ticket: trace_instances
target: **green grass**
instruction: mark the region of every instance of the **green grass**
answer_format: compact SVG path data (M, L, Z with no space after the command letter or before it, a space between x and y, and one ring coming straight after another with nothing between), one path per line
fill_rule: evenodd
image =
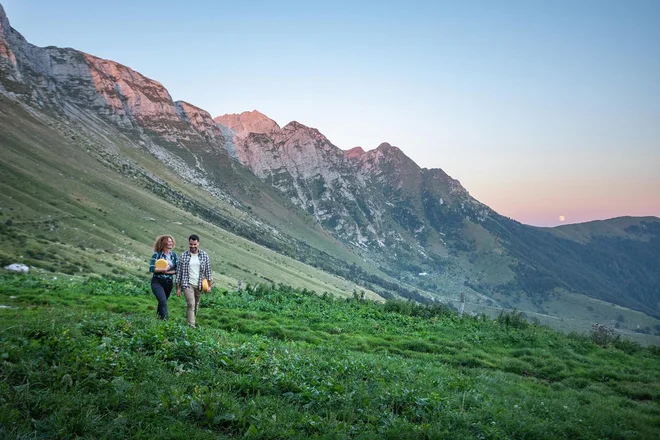
M566 335L521 320L515 315L504 315L496 320L483 317L461 319L444 307L425 307L399 302L382 304L316 294L282 285L274 288L261 285L240 293L219 289L204 297L198 318L200 329L187 328L183 298L169 298L170 321L164 322L155 319L155 301L146 282L72 278L41 279L32 275L0 275L0 304L13 308L0 308L0 438L355 438L594 439L603 438L644 439L660 437L660 351L613 338L606 346L595 345L588 336Z

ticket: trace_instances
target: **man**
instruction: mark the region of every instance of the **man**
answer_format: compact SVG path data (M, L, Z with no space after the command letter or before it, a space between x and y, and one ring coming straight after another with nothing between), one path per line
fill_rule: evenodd
M197 312L202 293L202 282L205 278L208 283L208 291L210 291L212 286L212 271L208 254L199 248L199 237L196 233L189 236L189 249L181 254L178 264L176 274L176 295L180 298L182 287L187 305L186 318L189 326L195 328Z

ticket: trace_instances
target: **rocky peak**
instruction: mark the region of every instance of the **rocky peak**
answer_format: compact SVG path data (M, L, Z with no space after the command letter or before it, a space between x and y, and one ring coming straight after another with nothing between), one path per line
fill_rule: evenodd
M91 78L97 94L105 99L112 112L121 115L125 114L157 132L163 132L166 127L161 127L158 121L163 119L173 121L179 120L179 115L177 109L171 97L162 84L143 75L119 63L83 53L84 60L90 67Z
M365 154L365 151L359 146L353 148L348 150L344 150L344 152L348 159L352 159L350 160L356 159Z
M2 5L0 3L0 33L5 34L10 28L10 26L8 18Z
M382 142L375 150L373 150L376 155L391 157L400 158L410 159L397 147L390 144L386 142Z
M9 21L1 4L0 5L0 72L5 74L14 81L20 79L20 74L16 66L17 64L16 58L8 42L10 34L12 30Z
M190 121L197 119L202 119L200 120L208 119L212 119L211 115L207 111L185 101L180 100L175 102L178 110L184 114L186 118Z
M213 150L224 149L226 143L221 129L206 111L186 103L175 103L166 88L159 82L149 78L130 68L114 61L104 59L69 48L46 47L42 48L30 44L17 32L9 27L8 19L0 5L0 90L17 93L39 107L50 107L65 114L73 112L89 112L121 127L141 133L143 128L172 144L207 147Z
M241 112L240 114L227 114L214 118L214 121L222 125L231 129L237 137L242 139L247 137L249 133L262 133L266 134L279 131L280 127L276 122L257 110Z
M388 174L396 174L410 172L418 173L420 169L418 165L411 159L404 154L398 147L393 146L387 142L383 142L375 149L369 151L357 157L358 167L361 173L365 176L380 174L384 172Z
M326 137L315 128L309 127L296 121L292 121L283 127L281 133L281 138L285 138L289 141L296 141L300 143L310 144L314 143L318 146L322 145L326 146L326 150L330 149L335 150L343 156L343 154L339 148L334 146Z
M283 131L294 131L310 129L310 127L308 127L303 124L299 123L299 122L294 120L290 122L283 127Z
M176 101L175 103L180 116L187 122L198 132L208 138L214 138L222 136L222 131L218 125L207 111L184 101Z

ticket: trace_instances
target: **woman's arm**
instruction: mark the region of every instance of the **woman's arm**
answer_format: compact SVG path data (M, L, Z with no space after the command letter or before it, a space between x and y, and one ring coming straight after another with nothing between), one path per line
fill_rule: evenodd
M171 254L171 264L165 273L167 274L174 275L176 274L177 267L178 261L178 256L173 251Z
M155 267L155 262L157 259L158 253L156 252L154 252L151 258L149 268L149 272L152 273L157 273L157 271Z
M176 271L171 266L167 268L156 268L155 266L155 262L157 261L159 253L155 251L151 258L149 270L150 273L161 274L174 274Z

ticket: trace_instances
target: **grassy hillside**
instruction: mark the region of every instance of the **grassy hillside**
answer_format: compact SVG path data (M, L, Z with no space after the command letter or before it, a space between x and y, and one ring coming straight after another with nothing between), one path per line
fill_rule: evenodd
M660 354L657 349L644 348L596 332L595 339L558 333L544 327L529 325L516 314L503 316L494 321L484 317L461 319L443 307L414 306L407 302L374 303L352 299L340 300L282 286L275 288L262 286L243 293L218 289L204 297L198 320L201 328L194 330L184 326L184 300L174 297L170 299L170 322L155 320L155 302L146 285L129 281L48 279L6 274L0 276L0 436L7 439L34 438L314 438L598 439L602 438L645 439L660 437Z
M588 241L582 242L562 237L545 229L529 227L502 217L493 216L484 223L485 227L500 237L509 255L518 260L512 267L516 276L515 281L498 287L499 292L504 295L524 291L536 303L537 311L542 311L545 303L552 298L557 289L564 289L622 306L635 309L659 319L658 294L660 287L660 220L655 218L639 221L620 229L625 233L636 237L631 239L612 234L602 234L602 228L595 228ZM570 230L576 238L584 228ZM609 231L619 228L610 226ZM615 221L613 225L621 222Z
M400 295L411 297L431 296L426 292L394 279L349 250L314 223L310 216L295 208L278 193L261 184L256 177L236 163L229 167L224 161L214 175L212 183L184 180L145 149L142 141L133 138L131 131L121 131L92 116L80 114L77 119L65 120L60 116L30 111L0 96L0 144L3 148L3 161L0 165L0 223L5 225L0 231L7 239L17 234L21 239L0 250L0 263L22 262L50 270L70 273L85 272L144 275L150 245L157 235L171 232L179 241L178 252L185 248L185 239L192 231L201 234L203 247L218 256L213 261L226 276L227 287L242 282L281 282L322 292L326 291L342 296L351 295L354 289L365 290L370 297ZM26 242L32 254L24 256ZM215 157L204 157L208 166Z
M18 262L55 272L74 274L94 272L107 275L145 277L153 241L158 234L172 233L179 242L175 251L186 250L185 238L193 231L202 235L202 247L210 252L214 269L225 287L236 286L237 282L280 282L321 292L326 291L339 296L350 296L355 289L363 289L373 298L378 297L369 289L308 265L246 239L230 231L245 231L290 245L286 237L269 237L264 227L252 224L250 218L231 204L171 176L157 160L141 151L117 131L97 138L71 134L56 120L36 116L11 103L3 102L0 112L0 144L4 153L0 168L0 234L5 244L0 250L1 265ZM362 262L328 237L318 234L299 253L306 252L309 259ZM115 148L134 165L124 170L106 151ZM154 185L168 188L183 200L181 206L153 189ZM289 226L301 231L301 237L306 239L310 227L296 227L292 219ZM102 148L94 142L112 138L111 147ZM149 177L160 168L158 183ZM195 212L195 206L206 206L206 213ZM80 126L71 132L83 133Z
M638 226L642 222L652 223L658 221L658 217L619 217L614 219L593 221L582 223L558 226L551 228L540 228L546 230L559 237L569 239L583 243L587 243L592 237L597 236L616 237L635 240L649 241L653 236L649 234L641 234L636 232L634 227ZM632 225L632 232L630 229Z

